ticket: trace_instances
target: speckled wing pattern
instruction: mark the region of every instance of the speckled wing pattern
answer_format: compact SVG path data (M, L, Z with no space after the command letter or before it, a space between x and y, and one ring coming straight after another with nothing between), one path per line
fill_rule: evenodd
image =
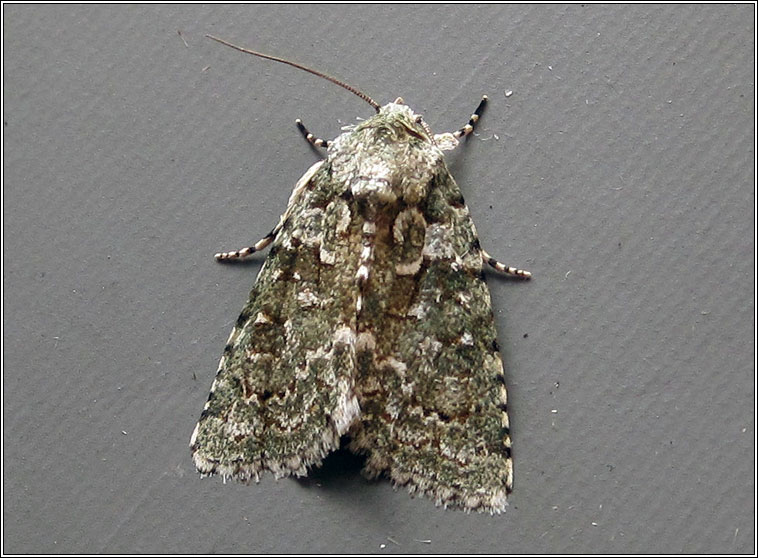
M353 311L357 295L351 281L358 261L350 256L359 247L360 235L354 229L346 202L331 191L332 182L320 176L328 172L319 162L301 181L295 189L281 228L225 347L209 397L191 441L194 460L199 472L244 480L257 480L262 470L271 470L276 476L305 475L308 467L318 464L327 453L339 446L339 440L359 413L355 391L354 340L356 317Z
M257 479L265 469L278 476L303 475L339 444L340 435L350 434L349 449L367 456L364 471L369 477L387 475L397 484L432 497L438 505L495 513L504 510L513 475L503 367L499 354L490 297L482 270L482 252L470 214L437 146L418 116L399 100L331 142L326 161L313 167L297 185L267 260L226 347L209 399L191 441L195 464L202 473L215 473L243 480Z
M351 448L367 453L366 472L371 476L386 474L396 483L431 496L438 505L485 511L502 511L512 486L512 469L503 367L499 354L489 292L483 277L481 253L474 226L457 185L442 164L425 199L417 206L406 208L394 222L394 238L405 238L403 257L390 247L378 256L374 265L389 272L369 288L370 298L366 305L376 309L359 322L359 335L373 335L371 354L359 354L357 382L362 419L353 427ZM406 261L417 261L416 273L404 275ZM425 239L423 243L412 243L413 237Z

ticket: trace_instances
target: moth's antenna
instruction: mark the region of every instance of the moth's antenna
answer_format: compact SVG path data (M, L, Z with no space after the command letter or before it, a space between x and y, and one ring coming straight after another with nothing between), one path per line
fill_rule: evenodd
M368 103L379 113L380 105L369 96L355 88L333 77L291 61L281 58L261 53L235 45L224 40L211 35L206 35L206 37L225 45L245 53L251 54L259 57L287 64L325 79L348 90L364 100Z

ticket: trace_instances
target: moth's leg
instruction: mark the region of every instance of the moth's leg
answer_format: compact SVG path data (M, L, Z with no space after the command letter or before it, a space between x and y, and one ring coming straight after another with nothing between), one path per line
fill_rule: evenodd
M532 275L531 272L524 270L508 266L492 258L483 248L481 251L481 255L484 262L496 270L508 274L526 279L530 279Z
M464 137L470 134L473 130L476 123L479 119L488 99L488 98L485 94L482 99L472 115L471 116L467 124L457 131L453 132L453 136L457 139Z
M278 226L270 232L270 233L253 245L235 251L215 253L214 258L219 261L226 260L241 259L253 253L264 249L275 239L280 227Z
M300 119L296 119L295 123L300 131L308 142L314 146L319 147L328 148L330 143L328 140L324 140L319 138L316 138L313 134L309 132Z
M239 250L228 252L221 252L214 255L217 260L231 260L243 258L255 252L262 250L273 242L287 222L293 209L298 206L301 197L306 190L308 184L324 162L323 160L312 165L298 181L295 185L287 205L287 209L280 217L279 221L270 233L253 245Z

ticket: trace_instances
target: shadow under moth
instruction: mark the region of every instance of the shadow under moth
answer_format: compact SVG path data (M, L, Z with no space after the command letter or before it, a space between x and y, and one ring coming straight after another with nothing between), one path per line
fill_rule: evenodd
M482 250L462 193L448 170L443 154L471 132L487 99L485 96L465 127L453 133L433 135L425 121L399 99L384 106L345 83L289 61L251 51L208 36L238 50L298 67L344 87L370 103L377 113L330 141L314 138L298 120L298 128L312 145L327 148L327 155L300 178L276 227L254 246L215 255L218 260L237 260L272 245L256 282L226 344L210 394L189 443L198 472L249 482L268 469L277 477L302 476L339 446L344 435L348 450L365 456L364 473L370 478L386 475L397 485L433 498L437 505L494 513L504 511L513 476L506 388L489 293L482 270L484 264L511 275L529 279L530 272L502 265Z

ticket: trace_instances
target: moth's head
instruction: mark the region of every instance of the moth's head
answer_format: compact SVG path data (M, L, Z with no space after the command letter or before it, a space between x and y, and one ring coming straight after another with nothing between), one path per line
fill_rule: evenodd
M410 205L419 203L427 194L435 173L445 167L441 165L443 157L432 134L420 116L399 98L392 102L378 108L377 114L349 128L347 132L338 137L329 147L329 157L333 176L343 176L354 197L368 199L378 203L389 204L401 200Z
M377 116L379 121L385 121L392 126L424 141L429 143L433 143L433 135L424 121L422 115L416 113L405 103L400 96L395 101L381 107Z
M448 150L454 148L458 142L450 133L434 135L421 115L416 113L402 100L399 96L395 101L380 107L376 115L366 120L355 128L357 131L374 129L377 135L382 136L389 141L404 142L420 142L434 146L442 150Z

